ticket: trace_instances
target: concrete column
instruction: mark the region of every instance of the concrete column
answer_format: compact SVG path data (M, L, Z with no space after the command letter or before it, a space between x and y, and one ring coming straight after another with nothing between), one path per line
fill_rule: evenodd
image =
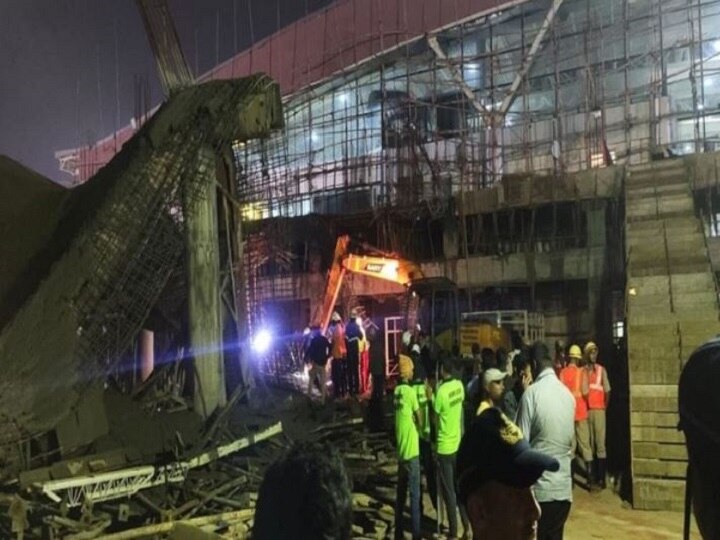
M226 402L223 359L222 316L220 301L220 282L217 210L215 155L211 149L203 149L200 153L198 174L203 184L196 195L185 202L186 213L189 329L191 351L194 359L195 381L194 410L206 418L216 409Z
M154 369L154 332L144 329L141 330L139 343L140 349L140 378L141 382L147 381Z
M590 248L606 246L606 200L598 199L586 203L585 210L587 230L586 238L588 251L588 314L586 330L595 340L599 340L598 335L602 330L598 326L603 322L602 309L610 307L602 303L610 301L605 298L603 288L606 268L605 257L590 257Z

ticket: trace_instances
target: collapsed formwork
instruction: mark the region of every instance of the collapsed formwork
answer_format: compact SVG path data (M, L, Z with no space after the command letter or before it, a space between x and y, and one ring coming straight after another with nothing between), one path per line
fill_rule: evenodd
M61 206L53 208L55 221L39 222L38 241L32 254L14 268L15 275L7 277L16 287L3 288L0 351L4 377L0 386L1 444L14 450L18 443L53 428L76 406L87 389L102 382L120 358L119 354L138 331L184 252L188 211L210 174L214 178L216 154L234 142L264 135L283 124L277 85L262 74L241 80L212 82L178 92L95 178L67 195ZM11 230L26 228L29 217L26 213L7 225Z

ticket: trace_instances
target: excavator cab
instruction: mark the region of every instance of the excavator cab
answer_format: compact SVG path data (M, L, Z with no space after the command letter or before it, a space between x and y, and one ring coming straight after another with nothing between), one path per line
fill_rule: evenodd
M458 344L459 313L458 298L458 290L455 282L443 277L431 277L413 280L408 286L408 292L405 309L405 326L409 329L418 329L428 337L431 349L431 354L436 355L454 354L453 350Z

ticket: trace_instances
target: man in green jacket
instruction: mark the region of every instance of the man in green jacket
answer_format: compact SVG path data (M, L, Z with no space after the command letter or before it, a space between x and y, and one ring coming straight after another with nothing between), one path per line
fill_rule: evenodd
M437 458L440 480L440 490L448 513L449 533L448 538L453 539L458 537L456 486L456 456L462 435L463 415L463 404L465 393L463 383L452 376L450 367L446 361L440 364L441 377L432 402L432 408L436 416L437 436Z
M394 391L395 423L395 428L398 459L398 479L395 512L395 539L403 539L403 512L408 489L410 493L411 530L413 539L421 539L420 523L421 519L420 508L420 458L418 426L423 425L423 416L417 397L417 392L410 383L413 377L413 362L409 357L401 354L399 358L400 382Z

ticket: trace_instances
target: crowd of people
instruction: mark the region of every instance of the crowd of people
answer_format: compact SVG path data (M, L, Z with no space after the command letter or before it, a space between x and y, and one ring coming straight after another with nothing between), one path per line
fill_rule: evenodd
M468 536L471 528L486 527L467 508L467 504L458 504L457 491L463 472L460 468L461 443L485 414L496 418L483 426L495 425L503 433L513 429L535 451L557 464L557 470L543 472L533 483L533 498L541 510L536 532L540 540L561 539L572 501L573 473L577 473L585 487L593 493L606 488L605 412L610 395L610 385L606 371L598 360L598 347L594 342L566 347L557 343L553 355L542 342L529 346L515 335L511 352L473 346L471 359L460 359L456 354L433 359L424 336L407 333L403 340L403 352L398 356L399 381L394 390L395 438L399 462L396 508L396 537L402 537L405 527L402 518L408 494L410 502L410 531L415 539L420 537L421 517L438 519L441 513L447 517L447 538L459 538L461 521L463 535ZM376 326L357 320L355 312L345 325L336 312L327 335L313 327L305 357L310 362L308 392L318 383L323 402L327 399L327 361L331 362L332 389L336 398L365 392L363 368L372 374L371 408L378 407L381 416L385 390L385 353L380 333ZM423 508L423 484L432 507ZM365 363L361 359L363 352L370 356ZM462 467L471 467L467 457Z
M471 370L447 358L431 363L426 349L408 339L404 353L398 357L400 380L393 394L398 471L394 537L402 539L406 524L403 517L409 509L412 538L421 538L421 519L439 515L440 500L447 514L446 538L458 537L458 514L463 524L463 537L503 539L560 539L572 504L573 460L577 462L591 493L605 488L605 411L610 395L610 384L596 344L590 341L583 346L557 344L553 356L542 343L527 347L520 343L509 355L475 347ZM299 443L266 473L259 495L253 538L350 538L352 521L351 483L338 451L330 445ZM720 472L716 457L720 449L720 401L714 387L720 373L720 337L697 349L684 367L679 386L680 427L687 439L689 461L684 538L688 538L691 506L703 538L719 538L720 518L717 509ZM424 508L423 484L433 508ZM289 482L302 492L283 488ZM280 508L285 519L276 519ZM329 355L329 341L323 353Z
M588 490L596 493L606 485L605 412L611 391L606 371L598 361L598 346L592 342L585 343L584 352L576 344L569 347L557 346L553 356L541 342L529 347L517 340L511 353L473 346L473 360L459 362L448 358L432 369L422 357L423 349L410 342L404 354L400 355L400 382L394 394L398 456L400 461L396 516L401 516L405 506L406 492L410 493L410 529L414 538L420 538L420 516L431 514L421 508L421 476L425 476L427 491L437 516L439 500L447 511L447 538L458 538L458 515L463 524L463 536L468 537L470 524L477 535L479 530L493 531L493 538L533 538L517 534L517 530L505 537L501 523L490 524L477 516L492 517L486 512L472 512L467 503L457 505L456 491L468 469L476 470L478 457L462 450L464 444L475 446L481 443L473 437L466 443L466 438L482 425L484 432L494 425L504 434L512 431L532 449L553 463L554 470L546 470L532 482L533 501L537 502L542 512L536 512L527 504L525 519L516 519L515 525L537 521L537 537L541 539L561 539L572 501L573 470L581 472ZM402 537L404 526L398 517L396 538ZM490 504L495 500L483 501L481 496L479 506ZM482 475L494 475L490 470Z
M373 388L377 387L377 393L384 388L385 362L385 353L379 329L369 317L362 317L354 309L345 323L338 312L333 312L328 329L324 334L319 324L314 324L305 331L304 357L308 368L308 382L307 393L311 397L313 386L317 384L323 403L327 400L327 368L330 361L330 374L334 399L357 397L368 393L371 388L370 377L372 373Z

